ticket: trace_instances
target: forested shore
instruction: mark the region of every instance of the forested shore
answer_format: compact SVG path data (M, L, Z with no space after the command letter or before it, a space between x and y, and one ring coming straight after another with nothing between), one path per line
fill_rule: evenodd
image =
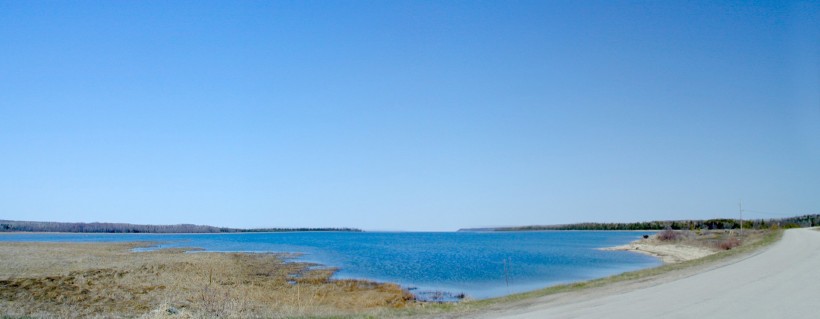
M0 220L0 232L58 232L81 233L232 233L255 232L284 232L307 231L333 231L360 232L360 229L350 228L255 228L251 229L218 227L205 225L182 224L172 225L146 225L122 223L108 223L94 222L90 223L74 222L52 222Z
M676 230L691 229L737 229L741 227L741 221L738 219L710 219L706 220L678 220L623 223L581 223L557 225L538 225L488 228L476 228L462 229L459 231L526 231L549 230L661 230L669 228ZM798 216L775 219L746 219L742 220L743 228L752 229L758 229L775 227L784 228L791 228L820 226L820 214L810 214Z

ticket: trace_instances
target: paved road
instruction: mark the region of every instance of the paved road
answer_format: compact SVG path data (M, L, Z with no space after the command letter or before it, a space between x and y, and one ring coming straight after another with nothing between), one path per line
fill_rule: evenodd
M782 239L763 252L729 265L670 282L620 293L585 297L581 293L570 301L557 304L547 302L529 306L525 309L510 309L496 313L486 313L487 317L517 319L542 318L623 318L627 319L650 318L820 318L820 231L808 229L792 229L785 232Z

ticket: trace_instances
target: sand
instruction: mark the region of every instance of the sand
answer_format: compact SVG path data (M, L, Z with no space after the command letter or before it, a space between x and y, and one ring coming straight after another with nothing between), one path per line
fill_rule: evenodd
M820 292L820 232L808 229L792 229L786 231L780 241L751 255L741 256L719 263L676 273L671 273L654 280L643 282L620 283L600 288L544 297L484 312L479 316L471 317L520 319L539 318L694 318L818 318L820 314L817 303Z
M638 240L625 245L605 248L601 248L601 250L618 251L627 251L645 254L660 258L665 263L675 263L702 258L716 253L718 250L684 244L674 243L665 243L651 237L652 238Z

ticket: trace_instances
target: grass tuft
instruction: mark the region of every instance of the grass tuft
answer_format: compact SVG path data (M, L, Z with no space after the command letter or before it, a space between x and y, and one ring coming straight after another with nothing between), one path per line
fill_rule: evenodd
M732 237L724 240L719 243L718 247L723 250L729 250L733 248L737 247L741 245L741 240L736 237Z

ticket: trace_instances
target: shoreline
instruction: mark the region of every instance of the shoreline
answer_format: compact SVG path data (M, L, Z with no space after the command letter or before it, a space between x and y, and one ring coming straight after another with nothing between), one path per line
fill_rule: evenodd
M415 303L414 298L396 284L350 279L332 279L335 269L317 268L311 263L289 261L287 255L273 253L187 252L187 248L168 248L136 253L133 248L149 246L144 242L92 243L84 242L1 242L0 247L0 316L19 317L132 317L155 318L179 314L180 318L219 317L309 317L331 314L349 316L360 314L377 315L395 308L405 308Z
M665 264L673 264L703 258L718 253L717 250L691 245L676 243L670 243L662 242L654 237L657 235L653 235L648 238L639 239L624 245L610 247L598 248L603 251L625 251L652 256L660 259Z
M496 282L494 278L472 277L475 282L486 283L484 286L452 283L445 278L435 283L421 282L410 276L377 276L384 273L391 274L383 271L369 272L360 265L353 264L350 268L320 254L305 254L303 249L293 261L315 263L326 267L339 268L339 276L334 275L333 278L355 279L398 284L409 291L420 300L439 302L443 301L456 302L466 300L482 300L503 297L508 295L542 289L557 284L579 281L617 274L615 269L628 270L635 270L658 265L657 260L640 258L641 264L631 263L631 259L623 259L616 254L589 251L624 267L615 267L568 272L563 276L554 276L546 278L522 277L527 279L516 280L505 286L504 277ZM160 234L152 234L147 236L102 234L97 235L75 234L68 233L57 235L46 233L34 234L16 233L21 239L38 241L37 236L58 238L67 237L53 242L71 241L75 237L82 241L94 241L109 242L107 238L116 237L126 242L135 241L150 241L155 243L147 247L134 250L140 252L173 247L197 247L212 252L232 253L236 252L247 253L241 245L210 244L203 241L200 246L199 240L189 243L176 243ZM609 243L620 244L639 238L644 231L629 230L625 231L565 231L549 231L545 233L569 233L565 235L555 234L556 238L577 238L572 233L578 233L577 236L595 238L618 238L615 240L600 240L586 243L584 249L591 250ZM252 247L262 251L292 254L299 249L266 245ZM466 296L458 298L426 298L427 295L443 295ZM6 239L15 240L16 236L10 233L5 236L0 235L0 242ZM535 235L537 240L554 238L549 235ZM450 266L444 273L454 273L461 270ZM405 259L393 258L393 264L406 263ZM407 266L412 268L428 270L432 267L414 266ZM217 238L230 237L218 234L204 236ZM164 244L158 247L159 242L171 241L171 244ZM186 239L204 235L185 235ZM501 269L495 269L496 274L504 275ZM438 247L429 247L430 251L435 251ZM550 267L548 262L541 267ZM357 238L361 235L350 234ZM444 239L451 235L444 234ZM600 233L587 235L583 233ZM233 234L240 237L246 235ZM82 239L89 236L90 240ZM354 252L362 250L355 248Z
M694 244L691 240L661 242L654 238L640 239L625 245L597 249L637 252L660 257L660 255L672 256L676 252L675 259L690 258L691 262L664 261L662 266L592 280L549 287L528 293L513 294L502 297L454 303L421 302L407 298L404 289L395 284L371 282L359 280L331 280L332 273L321 269L316 272L302 272L308 269L287 262L281 265L288 268L287 272L297 277L282 278L289 283L292 281L302 283L294 286L268 282L269 288L290 290L278 305L279 310L261 310L269 314L281 310L294 315L343 314L347 315L360 314L377 314L381 317L394 317L403 313L417 317L436 316L443 315L448 318L465 316L464 311L476 315L488 311L503 309L522 309L514 305L522 306L531 305L539 300L548 300L561 299L565 293L574 293L581 289L598 294L614 290L622 291L626 287L645 285L648 279L653 282L670 280L670 278L680 277L680 273L658 276L673 269L692 273L696 271L692 265L712 264L710 261L722 260L724 256L735 256L739 253L748 252L751 247L743 246L727 254L721 250L711 249L708 255L720 255L696 260L689 254L678 254L685 249L683 244ZM64 257L58 258L62 264L72 267L44 268L42 273L36 270L44 264L20 259L2 258L29 275L0 278L0 281L21 280L31 279L39 282L39 277L44 275L66 281L62 284L78 285L82 289L94 291L101 288L96 286L86 285L86 281L99 276L96 272L89 272L88 264L97 269L101 264L91 262L81 255L89 254L100 261L113 259L116 263L102 267L116 275L106 274L106 278L115 283L122 280L122 275L128 280L123 287L129 288L133 282L142 287L151 281L143 281L161 275L165 280L152 284L144 289L158 289L169 300L170 304L147 302L148 308L143 307L127 310L123 313L162 311L166 306L192 314L215 314L209 307L211 301L203 298L203 288L211 285L211 278L218 280L221 293L234 295L238 288L253 293L241 292L243 303L255 304L262 309L266 303L258 298L264 291L241 287L245 281L255 282L268 280L269 276L278 271L272 268L268 271L261 272L255 271L239 273L222 273L216 277L214 271L222 272L228 270L210 266L215 262L224 264L238 262L234 267L241 265L263 265L258 262L270 257L269 262L281 263L283 255L267 254L255 254L224 252L205 252L194 254L182 254L184 249L166 248L145 253L144 258L129 259L127 251L138 244L133 242L105 243L71 243L76 248L85 248L76 252L84 254L66 254L65 249L59 246L66 243L44 243L40 242L20 243L0 243L0 248L11 244L11 246L53 247L55 253ZM165 273L168 269L160 270L158 263L165 264L188 264L192 263L203 266L176 270L174 271L187 277L196 274L191 279L199 284L186 288L187 283L175 283L172 275ZM347 293L343 293L337 289L347 290L353 287L359 297L350 300ZM357 299L363 298L368 299L374 294L379 295L380 301L377 305ZM298 294L307 293L306 289L311 289L310 295L323 297L301 299ZM184 300L177 299L178 294L185 294L185 291L195 293ZM42 304L40 305L57 311L56 305ZM232 298L224 298L216 301L232 303ZM44 258L43 254L32 254L27 256L38 258ZM347 302L355 301L360 305L352 308ZM237 308L238 313L249 315L253 314ZM5 306L0 299L0 309L11 310ZM701 243L699 250L705 250L709 246ZM143 298L147 298L147 290L139 293ZM747 243L757 247L758 240ZM135 278L127 279L137 274L140 278L138 282ZM295 287L297 295L292 301ZM101 304L90 305L98 309ZM394 308L404 308L396 313ZM96 250L91 246L104 247ZM297 308L290 302L297 302ZM733 236L726 231L725 236ZM619 281L623 284L613 285ZM175 289L170 283L179 287ZM592 290L584 289L598 287ZM327 292L335 296L330 297ZM301 293L298 287L302 287Z
M773 317L808 318L816 314L814 309L803 305L811 305L818 289L816 285L805 285L820 280L820 276L814 270L820 262L820 257L816 253L820 248L820 237L813 231L802 229L791 229L786 231L776 230L763 234L737 249L725 250L701 259L658 267L645 271L627 273L603 280L597 280L573 286L568 286L491 303L479 304L452 318L514 318L518 319L541 318L654 318L661 314L682 318L695 316L718 317ZM771 303L792 302L794 307L771 308ZM806 280L793 281L796 276Z
M532 311L537 308L547 308L562 307L592 299L611 298L622 294L668 283L687 278L735 264L763 253L780 241L784 232L780 230L757 232L754 236L736 249L722 250L703 258L675 263L665 263L659 266L581 282L558 285L535 291L486 300L470 301L452 306L443 306L431 308L416 314L423 318L497 318L501 317L530 318L524 314ZM594 317L608 317L599 315ZM615 247L628 246L628 244Z

